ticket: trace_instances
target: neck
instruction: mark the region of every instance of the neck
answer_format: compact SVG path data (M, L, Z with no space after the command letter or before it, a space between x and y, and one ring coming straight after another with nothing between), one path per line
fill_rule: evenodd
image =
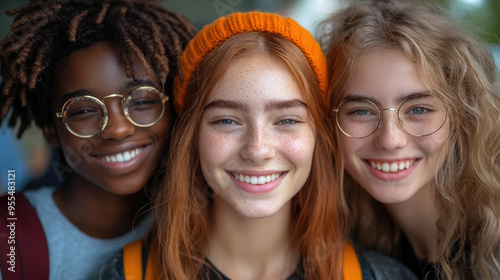
M292 274L299 260L299 254L294 250L290 246L291 202L287 203L275 214L269 217L256 219L243 217L226 204L215 202L214 207L214 224L207 255L211 262L225 275L232 279L283 279Z
M440 215L440 209L436 197L436 189L433 183L427 187L423 188L409 200L398 204L385 204L388 211L395 222L402 230L407 237L411 245L413 250L418 258L428 262L433 262L437 261L437 248L439 236L437 222Z
M72 174L65 183L58 188L54 193L54 201L63 214L77 227L82 231L89 235L97 238L108 239L118 237L132 230L135 222L140 221L143 217L139 214L143 213L148 200L144 190L138 192L130 195L120 195L111 193L105 190L82 177L75 174Z

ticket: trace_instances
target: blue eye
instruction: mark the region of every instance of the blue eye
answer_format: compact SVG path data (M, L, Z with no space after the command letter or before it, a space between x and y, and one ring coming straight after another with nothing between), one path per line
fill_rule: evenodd
M282 120L281 120L277 123L280 125L287 125L296 124L297 122L296 120L292 119L284 119Z
M427 112L428 110L426 108L420 107L415 107L413 108L409 111L413 114L423 114Z
M358 108L360 107L356 108L348 109L347 112L348 115L363 116L372 115L376 115L376 113L374 113L376 109L364 108Z
M360 115L368 115L370 112L368 110L364 109L361 109L354 111L355 114Z
M222 125L232 125L236 124L235 122L229 119L221 119L223 120L218 120L217 122Z
M287 119L282 119L275 124L279 125L290 125L299 123L300 122L295 119L291 118L285 118Z

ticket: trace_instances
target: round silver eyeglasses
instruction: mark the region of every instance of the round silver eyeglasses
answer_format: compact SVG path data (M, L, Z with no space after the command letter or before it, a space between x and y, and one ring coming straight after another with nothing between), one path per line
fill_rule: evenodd
M432 134L439 130L446 122L448 111L440 100L431 95L414 98L410 98L403 102L398 109L392 108L379 109L375 103L370 100L362 98L345 99L334 111L337 125L341 132L349 137L359 139L365 138L371 135L380 127L381 121L381 112L386 111L393 111L397 113L398 125L405 131L414 136L427 136Z
M62 119L66 127L73 135L83 138L90 138L100 133L106 126L108 122L108 111L103 101L108 98L120 97L122 102L122 110L125 117L134 125L140 127L149 127L157 123L163 115L165 107L164 104L169 98L157 89L149 86L142 86L133 89L124 95L118 94L111 94L103 97L101 100L93 96L87 95L73 97L66 101L62 107L61 112L56 112L56 117Z

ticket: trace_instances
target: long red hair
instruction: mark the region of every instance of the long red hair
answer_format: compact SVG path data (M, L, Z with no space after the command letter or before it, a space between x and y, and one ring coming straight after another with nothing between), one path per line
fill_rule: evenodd
M200 167L198 145L198 133L204 106L213 89L229 65L237 59L257 54L263 54L288 69L302 89L309 113L317 131L313 162L310 175L305 185L292 200L292 225L290 229L291 247L298 249L301 253L307 279L341 279L342 272L341 265L346 232L340 192L334 171L331 118L327 104L318 85L314 71L303 53L292 43L278 35L256 32L246 32L234 36L223 43L203 60L190 82L186 91L185 112L174 127L170 156L166 177L155 201L154 210L156 221L156 234L153 239L155 274L160 279L198 279L205 261L208 240L212 231L212 191L205 182Z

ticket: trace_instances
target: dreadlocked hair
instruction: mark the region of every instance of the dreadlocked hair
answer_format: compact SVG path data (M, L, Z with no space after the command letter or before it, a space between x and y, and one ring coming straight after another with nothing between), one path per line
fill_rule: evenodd
M0 123L7 118L8 111L12 111L8 121L9 127L14 127L19 118L21 123L16 137L21 136L34 118L37 126L42 127L53 121L51 114L51 107L55 68L61 60L70 54L100 41L108 41L113 43L119 48L120 58L124 65L126 76L135 80L133 69L133 60L141 63L148 75L156 76L166 94L171 95L171 83L175 74L179 73L181 52L196 32L193 24L184 17L164 8L154 0L32 0L29 4L6 12L10 16L15 16L10 32L0 44L1 73L3 78L0 88Z

